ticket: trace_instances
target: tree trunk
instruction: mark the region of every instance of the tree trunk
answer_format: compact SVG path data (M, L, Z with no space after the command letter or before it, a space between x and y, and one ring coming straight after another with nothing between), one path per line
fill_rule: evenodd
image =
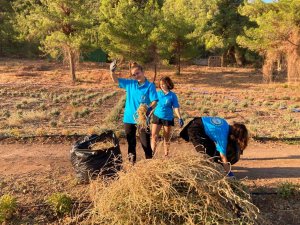
M288 53L287 58L287 72L288 82L300 82L300 56L298 53L296 47L295 50Z
M76 81L75 68L75 56L74 52L70 49L69 50L69 63L70 73L72 77L72 81L74 82Z
M154 66L154 71L153 84L155 82L157 75L157 64L155 61Z
M300 32L298 31L291 34L291 43L292 43L287 50L287 71L288 81L291 82L300 82Z
M181 57L180 53L178 53L178 57L177 68L177 74L180 75L181 71Z
M274 71L274 63L276 60L277 59L276 54L272 53L267 53L265 57L265 58L262 70L263 74L263 78L264 82L269 83L274 81L274 75L273 77Z
M221 59L221 67L226 67L227 65L226 55L227 55L225 50L222 54Z
M236 46L234 48L234 55L236 63L238 67L242 67L243 66L245 61L244 56L241 50L241 49Z

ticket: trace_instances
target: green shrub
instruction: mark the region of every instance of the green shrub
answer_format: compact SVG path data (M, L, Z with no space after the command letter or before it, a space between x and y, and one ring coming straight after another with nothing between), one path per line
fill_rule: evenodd
M57 109L53 109L50 113L51 116L59 116L60 115L60 111Z
M16 105L16 109L21 109L22 108L22 104L21 103L17 103Z
M296 185L290 182L285 182L281 183L278 187L278 193L281 197L286 198L288 198L292 196L297 194L298 193L300 189L299 186Z
M79 105L79 102L77 101L71 101L70 105L71 104L74 108L75 107Z
M64 215L70 213L72 209L72 202L71 198L67 195L63 193L55 193L48 197L46 201L54 212L55 213L58 215Z
M84 117L90 114L91 110L90 110L87 108L83 109L80 113L79 111L79 116L82 117Z
M17 205L16 198L13 197L13 196L6 194L0 197L0 222L4 222L5 220L10 219L13 215L13 214L16 210Z
M242 108L243 106L245 108L249 106L249 105L248 101L244 100L246 101L242 101L240 104Z
M76 111L74 113L73 111L73 116L75 119L79 118L79 113L80 112Z
M50 124L51 127L57 127L57 122L55 121L51 121Z
M7 118L9 118L11 115L10 111L6 110L3 112L3 116Z
M113 122L113 123L117 122L121 119L121 115L124 107L125 105L125 98L126 100L125 96L122 96L119 100L115 106L110 112L105 119L106 122Z

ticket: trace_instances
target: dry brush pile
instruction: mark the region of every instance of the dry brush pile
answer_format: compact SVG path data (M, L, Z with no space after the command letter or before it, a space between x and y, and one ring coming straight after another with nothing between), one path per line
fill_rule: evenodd
M219 165L214 163L197 153L189 152L166 159L157 159L142 161L138 162L135 166L129 166L119 173L119 179L110 182L104 181L96 181L91 184L91 197L94 205L88 220L86 222L89 224L205 224L261 224L258 214L259 210L256 206L252 204L249 194L245 192L243 186L237 181L227 179L224 175L223 168Z

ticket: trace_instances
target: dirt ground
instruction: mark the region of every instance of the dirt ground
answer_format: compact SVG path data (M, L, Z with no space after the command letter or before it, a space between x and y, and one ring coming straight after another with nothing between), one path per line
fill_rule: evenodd
M88 199L88 186L77 184L69 157L69 151L75 140L49 141L21 141L25 137L61 135L72 136L98 133L104 128L114 129L118 136L124 136L122 122L122 104L119 104L125 92L112 84L106 64L100 65L93 63L81 63L77 70L77 83L72 82L67 67L59 63L36 60L21 60L0 58L0 195L11 194L16 197L19 205L17 213L11 221L12 224L70 224L71 218L57 218L45 204L45 198L56 192L68 193L77 202ZM300 84L277 83L267 84L263 82L261 71L253 68L213 68L193 66L184 66L181 75L176 75L173 66L164 66L159 69L157 80L163 76L170 76L175 84L174 92L178 95L183 118L186 123L194 116L218 116L226 118L230 122L235 121L245 123L253 139L241 159L233 168L235 174L249 189L252 194L253 201L260 209L263 216L273 224L300 224L300 192L285 199L277 193L279 184L289 182L300 185L300 113L296 110L300 109ZM172 155L193 148L188 144L176 139L172 144ZM118 72L121 77L129 77L127 68L125 64ZM121 139L121 151L126 158L126 141ZM154 76L150 66L145 72L150 82ZM138 159L144 158L139 145L138 150ZM174 137L178 137L178 128L176 119ZM264 143L253 141L259 139L270 140ZM162 157L161 149L155 157ZM6 141L10 138L17 141ZM76 209L87 208L77 206Z
M300 183L300 145L288 145L280 143L261 143L253 141L243 154L241 160L236 164L232 166L237 178L241 179L251 186L256 187L276 187L279 182L289 181L295 183ZM20 176L32 173L44 173L56 171L66 173L72 176L72 170L69 158L70 145L66 144L2 144L0 151L0 172L1 176ZM192 149L191 145L182 141L178 141L171 146L173 154L177 154L186 149ZM124 157L126 156L126 150L127 146L122 139L121 149ZM143 151L138 147L138 158L143 158ZM161 149L156 157L161 157Z
M71 195L73 198L80 199L87 194L87 186L83 185L77 185L75 181L75 175L69 159L69 152L71 147L71 143L54 144L24 144L1 144L0 153L0 181L1 189L0 193L9 191L17 196L20 207L18 218L15 222L20 224L45 223L64 223L67 221L60 221L51 215L47 209L38 206L45 200L45 197L55 192L65 192ZM285 199L275 194L276 189L281 182L291 182L295 184L300 184L300 146L277 143L260 143L252 141L239 162L232 167L236 177L249 187L251 192L255 192L253 196L253 201L261 209L261 214L267 218L273 224L299 224L300 207L298 195L289 199ZM180 140L173 142L171 146L171 158L173 154L180 154L180 152L192 149L191 145ZM125 140L121 140L121 150L124 157L126 157L127 146ZM143 153L140 146L138 146L138 160L143 158ZM155 157L162 157L162 148L160 147ZM29 207L32 211L27 211Z

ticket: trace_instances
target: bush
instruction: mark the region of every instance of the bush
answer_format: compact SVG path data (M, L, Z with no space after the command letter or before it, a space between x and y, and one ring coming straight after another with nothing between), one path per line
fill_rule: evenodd
M70 213L72 208L72 201L70 197L63 193L55 193L48 197L46 201L54 212L55 213L58 215L64 215Z
M57 109L55 109L51 111L50 114L52 116L59 116L60 115L60 111Z
M300 190L299 186L296 185L290 182L285 182L281 183L278 187L278 193L281 197L286 198L288 198L294 195L300 191Z
M17 199L12 196L7 194L0 197L0 222L4 222L6 220L11 218L13 214L16 210L17 205L16 200Z

